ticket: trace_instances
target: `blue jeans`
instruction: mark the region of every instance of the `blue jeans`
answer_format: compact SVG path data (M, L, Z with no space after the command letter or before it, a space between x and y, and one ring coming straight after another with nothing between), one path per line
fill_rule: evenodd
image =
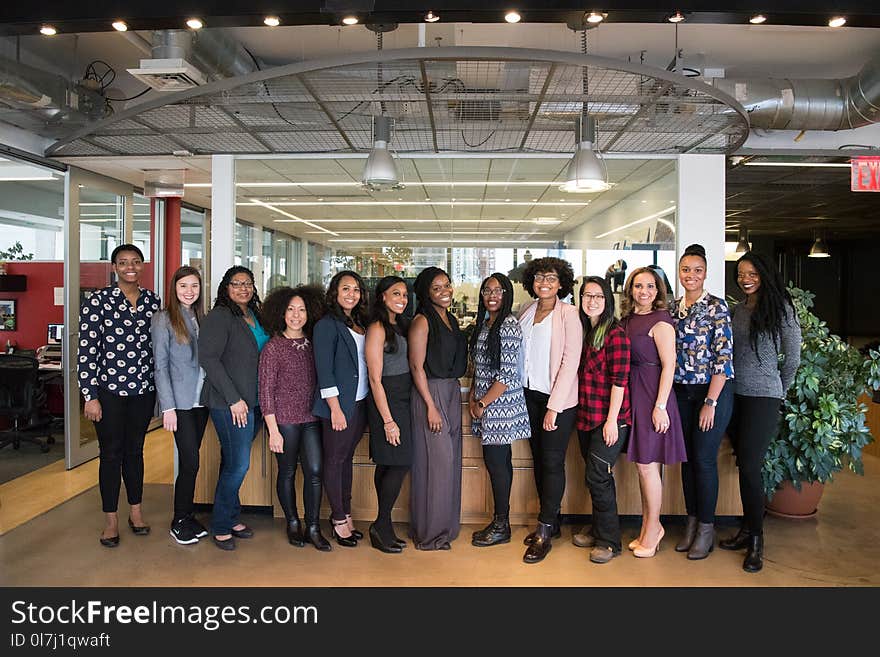
M249 466L251 447L257 430L262 424L262 416L259 407L250 408L247 415L247 424L243 427L238 427L233 423L231 411L227 408L210 408L210 414L221 446L221 464L214 496L211 530L213 535L218 536L230 534L233 527L240 522L239 517L241 508L239 496L239 489L247 473Z

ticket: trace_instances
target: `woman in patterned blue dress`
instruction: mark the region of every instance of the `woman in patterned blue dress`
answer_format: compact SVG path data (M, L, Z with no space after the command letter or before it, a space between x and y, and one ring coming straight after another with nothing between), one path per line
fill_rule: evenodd
M473 533L472 544L480 547L510 542L511 533L509 519L509 501L512 482L512 441L530 438L531 432L519 369L522 335L518 319L512 314L513 286L504 274L494 273L482 282L475 326L470 341L470 352L474 365L474 376L468 399L473 434L481 439L485 464L490 476L494 501L494 519L485 529Z

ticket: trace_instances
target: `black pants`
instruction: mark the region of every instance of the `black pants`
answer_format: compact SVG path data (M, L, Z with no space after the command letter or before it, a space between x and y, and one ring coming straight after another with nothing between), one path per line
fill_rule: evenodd
M744 526L754 535L761 535L763 531L764 504L765 500L762 473L763 462L770 442L777 434L781 418L779 414L781 400L776 398L743 396L736 394L734 398L734 409L732 438L738 466L740 490L744 516Z
M539 521L551 525L557 522L565 486L565 461L567 448L576 418L576 406L557 414L556 424L557 429L553 431L545 431L542 426L550 395L524 388L525 397L531 428L530 448L532 452L535 482L540 501Z
M318 523L322 492L322 451L321 430L318 421L299 424L280 424L278 428L284 440L283 452L276 454L278 469L276 484L276 492L285 517L289 521L298 517L295 487L296 470L298 461L302 464L303 476L303 497L305 521L310 524Z
M492 489L494 504L494 515L508 517L510 504L509 503L513 477L512 458L512 449L510 444L504 445L483 445L482 450L485 465L489 474Z
M342 520L351 513L351 495L353 475L352 458L357 445L362 437L366 422L366 399L355 403L354 410L350 418L346 418L348 427L342 431L334 431L329 418L322 418L323 466L323 478L324 486L331 509L331 517L335 520Z
M631 429L625 425L618 427L618 439L613 446L606 446L603 436L603 424L588 431L578 430L579 445L585 464L585 479L592 499L592 525L591 534L596 540L596 546L609 547L616 552L621 551L621 534L616 495L616 488L612 470Z
M696 516L701 523L714 523L718 492L718 475L717 462L719 446L730 421L733 409L733 383L727 382L717 400L713 428L708 431L702 431L699 426L699 415L708 392L708 384L675 384L675 393L683 431L687 457L687 461L681 464L682 487L688 516Z
M117 511L121 480L124 480L129 505L141 504L142 499L144 470L143 453L145 434L155 406L155 392L132 396L118 396L99 387L98 396L102 410L102 420L94 422L99 444L99 484L102 500L102 508L105 513L113 513Z
M193 502L196 479L199 469L199 452L208 417L208 409L204 407L198 407L188 410L176 410L177 430L174 434L178 455L178 471L174 491L174 514L173 521L177 522L192 512L194 508Z

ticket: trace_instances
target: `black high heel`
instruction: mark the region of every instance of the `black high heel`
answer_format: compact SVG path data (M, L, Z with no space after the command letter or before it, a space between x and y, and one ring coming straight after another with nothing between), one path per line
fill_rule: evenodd
M318 551L331 551L331 545L321 533L320 525L317 521L308 523L304 539L313 545Z
M375 526L375 524L371 524L369 528L369 533L371 545L382 552L387 553L401 553L402 548L394 544L390 545L386 544L383 540Z
M331 517L330 521L331 525L331 534L337 543L338 545L346 547L356 547L358 543L354 536L343 537L338 534L335 528L337 526L347 525L347 520L335 521Z
M364 538L364 534L359 530L353 527L353 520L352 522L351 517L348 513L345 520L351 524L350 530L353 537L357 540L361 540Z
M287 522L286 535L287 533L288 542L295 547L304 547L305 541L302 531L302 527L299 518L293 518Z

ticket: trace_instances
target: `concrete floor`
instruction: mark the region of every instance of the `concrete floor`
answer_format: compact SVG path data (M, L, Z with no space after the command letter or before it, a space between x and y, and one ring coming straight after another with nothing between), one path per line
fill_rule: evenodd
M205 541L188 547L175 544L166 531L172 493L170 485L146 485L144 505L154 530L148 537L136 537L123 527L120 547L108 550L97 543L102 521L97 487L0 536L0 586L393 586L880 586L880 514L880 458L865 456L866 475L862 478L845 471L827 488L817 518L803 522L766 518L766 568L759 574L746 574L740 567L744 555L716 549L707 560L692 562L673 550L683 526L669 523L662 550L652 559L636 559L628 552L604 566L588 563L588 551L573 546L569 539L575 527L567 526L544 562L532 566L522 563L524 527L516 528L511 544L481 549L470 546L469 535L476 527L465 527L449 552L418 552L410 546L400 555L383 555L364 542L356 548L335 547L331 553L320 553L310 546L300 549L287 545L282 522L267 515L251 514L243 517L257 532L253 540L239 540L236 552L224 553ZM637 533L637 527L629 523L624 532L625 544ZM719 533L726 536L733 530L724 527ZM126 510L123 503L119 513L124 521Z

